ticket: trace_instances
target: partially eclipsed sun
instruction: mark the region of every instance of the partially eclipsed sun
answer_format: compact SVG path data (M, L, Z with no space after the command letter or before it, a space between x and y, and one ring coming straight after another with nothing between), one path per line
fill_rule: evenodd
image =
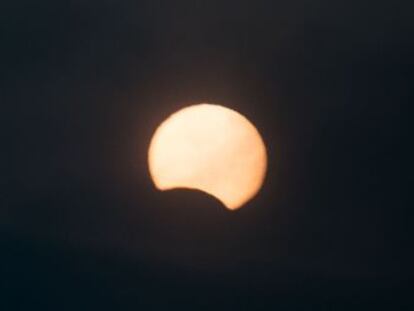
M219 105L205 104L200 104L184 108L174 113L159 126L152 138L148 153L148 161L150 174L156 187L161 190L168 190L176 188L185 188L201 190L217 198L228 208L232 210L239 208L253 197L261 188L267 168L267 158L265 145L257 129L243 116L237 112Z

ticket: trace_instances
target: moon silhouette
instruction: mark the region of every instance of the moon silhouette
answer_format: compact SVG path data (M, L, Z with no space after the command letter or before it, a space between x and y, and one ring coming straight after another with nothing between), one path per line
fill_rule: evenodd
M267 155L265 145L256 127L242 115L235 111L222 106L210 104L199 104L184 108L174 113L160 124L153 135L148 152L148 158L149 172L156 187L160 190L168 190L178 188L196 189L207 193L213 196L223 203L226 208L233 210L238 209L257 194L263 183L267 167Z

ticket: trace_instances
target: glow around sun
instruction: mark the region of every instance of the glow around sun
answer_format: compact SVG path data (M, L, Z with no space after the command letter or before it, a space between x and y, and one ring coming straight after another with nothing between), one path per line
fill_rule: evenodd
M257 129L244 116L233 110L222 106L209 104L199 104L184 108L174 113L163 122L159 126L153 135L148 152L148 161L150 174L156 187L161 190L168 190L176 188L184 188L201 190L217 198L228 208L233 210L239 208L256 195L263 183L267 167L267 157L265 145Z

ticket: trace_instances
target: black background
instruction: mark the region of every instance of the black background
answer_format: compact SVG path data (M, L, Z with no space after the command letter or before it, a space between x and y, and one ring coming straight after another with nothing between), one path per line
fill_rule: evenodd
M19 0L0 3L0 80L1 123L0 184L0 310L179 310L183 309L270 310L408 310L412 306L411 289L414 278L411 188L412 140L408 108L413 99L414 63L412 4L396 1L329 1L325 0L261 1L31 1ZM177 190L162 193L155 190L147 172L146 151L155 128L166 116L182 107L201 102L223 104L247 116L258 127L268 147L269 169L262 192L243 208L235 212L227 211L213 198L202 193Z

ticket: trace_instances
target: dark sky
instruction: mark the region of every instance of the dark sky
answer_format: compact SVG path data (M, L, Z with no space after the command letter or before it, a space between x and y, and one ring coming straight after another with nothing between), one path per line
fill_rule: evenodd
M15 0L0 3L0 101L1 105L0 200L0 310L199 310L205 308L216 310L408 310L413 303L410 297L414 274L412 180L412 133L408 110L414 95L413 5L408 1L338 1L326 0L254 1L131 1L50 1ZM186 105L202 102L225 105L247 116L261 132L269 151L269 170L264 187L255 199L235 213L226 210L213 198L202 193L179 190L161 193L155 190L147 172L146 153L152 133L164 117Z

